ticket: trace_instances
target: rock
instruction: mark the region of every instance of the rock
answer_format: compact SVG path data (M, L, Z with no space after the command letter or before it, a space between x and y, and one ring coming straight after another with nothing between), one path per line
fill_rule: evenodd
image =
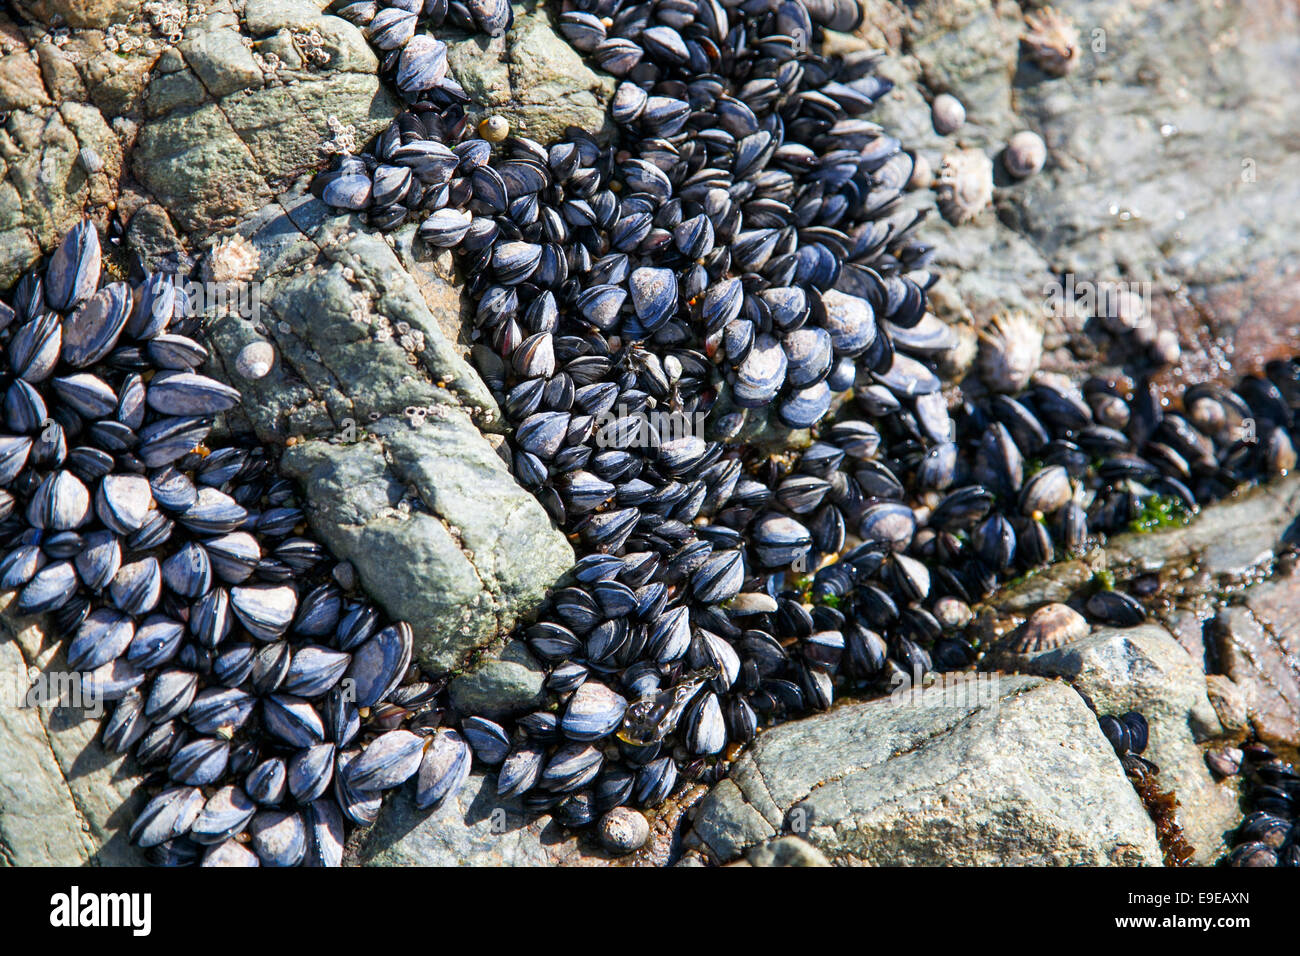
M801 838L793 836L781 837L751 849L746 855L746 860L754 867L827 867L831 866L825 855L814 846Z
M1161 855L1151 823L1091 713L1068 686L1035 678L1002 676L989 683L970 682L908 700L844 704L829 712L773 728L763 734L700 805L691 837L721 862L737 859L750 849L784 833L803 837L832 862L884 865L1011 864L1160 865Z
M533 498L517 485L465 414L450 414L405 434L409 426L384 419L385 434L378 439L338 445L315 439L295 446L283 456L283 471L313 490L306 506L311 524L336 557L351 561L366 592L395 617L408 621L415 631L415 657L433 674L463 666L474 653L492 644L541 603L548 586L573 564L573 552Z
M102 713L113 705L101 701L70 698L66 706L47 704L20 706L8 695L0 708L0 860L18 866L144 865L144 857L127 839L126 830L145 800L133 792L140 777L125 757L105 753L96 738ZM10 592L0 598L0 684L7 694L27 694L35 687L34 698L46 699L76 687L60 646L47 643L40 619L15 617L8 608L17 594Z
M1244 737L1250 726L1249 718L1250 704L1248 698L1254 695L1248 695L1241 685L1222 674L1206 674L1207 694L1219 720L1226 731L1235 736Z
M1251 699L1249 713L1251 726L1260 739L1269 745L1295 748L1300 745L1300 680L1295 663L1300 658L1300 578L1294 574L1248 588L1243 602L1223 608L1216 617L1214 624L1214 650L1223 673L1247 692Z
M1059 277L1069 275L1079 288L1124 276L1144 283L1156 324L1179 335L1185 368L1161 378L1178 384L1256 371L1267 359L1292 350L1300 302L1294 291L1300 159L1279 144L1300 129L1295 90L1277 90L1276 76L1293 75L1300 66L1300 18L1286 4L1225 5L1208 0L1141 10L1119 0L1054 0L1054 6L1073 19L1082 39L1075 69L1063 79L1040 70L1020 43L1023 8L984 0L921 0L900 12L897 5L871 0L859 32L862 46L890 49L880 69L899 84L870 115L937 167L946 142L932 127L928 98L949 91L965 105L969 119L959 134L963 144L995 156L1017 130L1035 130L1049 147L1053 162L1037 175L1017 182L1001 167L994 199L1000 215L954 229L932 215L925 226L945 278L934 291L941 301L950 290L954 314L968 309L980 323L1006 308L1029 308L1037 316ZM1092 332L1093 309L1052 309L1045 367L1076 370L1081 360L1119 368L1132 348L1131 341ZM1200 67L1207 55L1204 37L1228 38L1213 44L1214 74ZM1244 229L1252 241L1226 246L1221 239ZM1116 43L1117 36L1140 31L1147 43ZM1085 131L1075 120L1082 110L1094 119ZM1150 42L1160 42L1161 56L1150 57ZM930 196L918 193L912 201L929 206Z
M134 0L15 0L15 6L28 17L51 26L63 24L74 27L92 27L103 28L114 22L124 22L138 10L139 4Z
M447 38L450 70L472 100L467 106L475 121L488 114L499 114L509 121L512 129L543 144L560 138L567 126L577 126L594 133L605 130L605 105L615 90L613 77L591 70L573 48L553 29L546 9L540 6L530 9L516 4L514 26L505 36L486 40L482 36L461 40Z
M260 2L247 4L241 17L216 11L187 27L185 41L176 48L181 62L151 79L146 95L148 114L132 159L135 175L184 231L197 241L256 213L292 180L321 166L326 157L321 147L336 136L335 128L350 128L358 146L377 134L400 108L376 76L377 61L357 28L309 3ZM320 35L319 60L303 62L292 39L313 34Z
M1168 565L1192 560L1208 574L1227 583L1236 582L1270 563L1287 539L1289 526L1300 509L1300 476L1292 476L1255 488L1203 510L1199 517L1187 526L1143 534L1127 534L1111 539L1106 548L1111 568L1128 567L1128 573L1157 572Z
M545 688L546 671L521 641L510 640L497 659L482 662L469 671L454 678L449 689L453 706L462 714L475 714L497 719L543 706L549 700Z
M1051 565L1014 581L993 594L975 621L975 633L988 646L1007 636L1043 604L1075 602L1078 607L1099 571L1109 571L1121 584L1144 574L1158 574L1177 599L1177 606L1157 606L1157 614L1197 662L1206 660L1202 628L1215 614L1214 601L1223 588L1248 582L1270 569L1275 559L1292 542L1291 522L1300 509L1300 477L1295 475L1241 492L1205 508L1190 524L1156 531L1115 535L1083 558Z
M1172 790L1180 801L1179 819L1189 841L1196 849L1196 861L1203 865L1212 865L1224 852L1223 833L1235 826L1240 816L1235 793L1214 783L1207 771L1198 743L1222 736L1223 730L1206 693L1206 682L1202 670L1169 633L1157 626L1147 625L1127 629L1101 628L1084 640L1034 656L1021 665L1022 672L1065 679L1091 698L1100 715L1138 711L1146 717L1151 731L1145 756L1161 767L1157 782L1162 790Z
M211 373L241 388L245 399L240 411L265 442L295 441L281 461L286 474L305 482L311 524L339 559L351 561L363 587L394 616L408 620L416 630L416 658L436 673L462 667L537 607L547 590L573 563L573 550L534 498L519 487L480 429L496 427L500 415L488 390L458 352L427 305L435 279L426 273L418 284L384 237L357 232L354 220L333 216L315 199L297 195L267 206L242 227L259 258L257 298L204 320L214 352ZM256 344L270 345L278 358L266 376L250 380L236 372L240 354ZM519 684L526 676L515 672L506 679Z
M650 834L649 824L644 815L635 809L623 806L614 808L605 813L598 823L598 836L603 846L612 853L623 855L641 848L649 838Z
M502 801L496 794L495 776L474 773L455 797L433 812L415 809L411 784L386 799L375 826L358 833L351 842L345 861L367 866L534 866L569 865L586 861L574 836L566 835L548 816L526 817L518 800Z

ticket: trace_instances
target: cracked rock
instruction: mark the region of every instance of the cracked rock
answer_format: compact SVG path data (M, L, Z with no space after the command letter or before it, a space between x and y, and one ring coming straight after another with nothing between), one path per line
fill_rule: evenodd
M496 796L496 776L473 773L454 798L435 811L417 810L412 793L413 781L385 802L377 821L370 829L360 832L349 849L349 861L374 866L543 866L579 864L590 861L579 848L576 836L566 834L548 816L526 817L518 800L503 801Z

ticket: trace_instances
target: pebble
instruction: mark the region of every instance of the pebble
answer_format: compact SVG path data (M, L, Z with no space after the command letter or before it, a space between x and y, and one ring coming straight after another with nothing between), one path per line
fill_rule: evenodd
M611 852L619 855L630 853L642 847L649 838L650 832L649 823L640 811L624 806L611 809L600 819L598 827L599 839L604 847Z
M944 93L937 96L932 103L932 119L935 130L942 135L948 135L959 129L964 125L966 118L966 111L963 104L952 94Z
M1008 142L1004 155L1004 164L1008 172L1017 179L1026 178L1041 171L1045 164L1047 156L1047 147L1041 136L1031 131L1023 131L1013 135Z
M255 342L247 345L241 350L236 359L236 369L242 377L252 380L263 378L270 372L275 360L275 349L269 342Z

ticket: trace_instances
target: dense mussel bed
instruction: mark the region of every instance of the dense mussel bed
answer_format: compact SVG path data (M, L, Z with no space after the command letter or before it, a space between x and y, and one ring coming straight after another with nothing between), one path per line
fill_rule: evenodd
M159 863L339 863L346 826L373 823L382 793L415 778L416 805L435 808L455 794L475 763L495 770L497 793L578 829L615 806L656 807L688 780L710 783L762 725L929 672L970 666L979 650L964 637L972 607L1010 577L1089 547L1098 535L1191 513L1240 484L1292 469L1300 365L1279 362L1234 388L1199 385L1168 406L1149 384L1039 376L1016 394L946 392L934 365L956 338L927 308L932 250L914 235L922 217L901 201L913 164L899 142L865 116L891 85L874 74L872 55L819 56L822 28L850 29L861 15L855 2L683 0L566 4L556 18L562 35L617 78L611 143L573 129L552 145L513 135L498 116L471 125L442 43L424 30L444 25L499 35L512 21L505 0L351 4L338 11L364 28L409 106L362 156L343 156L312 185L321 200L382 231L413 221L428 247L452 249L473 303L474 360L511 424L510 467L578 547L580 560L518 637L545 663L556 704L504 724L449 709L442 682L411 670L411 629L386 621L304 529L293 489L254 443L204 448L215 417L238 403L237 392L194 371L207 356L174 276L100 286L99 242L88 223L71 232L44 271L25 276L0 314L6 388L0 456L6 535L0 581L24 612L49 611L70 660L114 706L101 740L155 774L130 836ZM1133 595L1101 590L1086 607L1096 621L1137 624L1146 612ZM801 451L771 451L810 428Z
M969 666L977 651L962 635L974 604L1020 573L1089 547L1100 534L1188 519L1203 502L1295 465L1290 429L1300 392L1294 363L1279 363L1233 390L1208 384L1188 390L1178 412L1149 383L1003 375L1019 394L945 394L933 364L956 340L925 305L933 250L913 234L922 217L901 201L913 167L901 143L866 117L891 84L873 74L873 55L818 56L822 28L853 28L857 5L766 1L739 4L685 0L652 4L566 3L556 20L570 43L619 79L610 109L617 133L607 146L576 128L552 145L513 135L499 116L471 125L441 43L390 34L392 21L438 26L440 12L361 2L340 11L368 28L410 106L362 157L344 157L314 184L318 196L384 230L414 221L428 246L454 249L474 304L474 359L513 426L512 469L583 551L570 580L520 635L547 665L559 708L526 716L511 730L475 720L471 737L490 733L500 792L576 827L624 801L653 807L684 777L707 782L725 771L725 758L767 721L830 706L837 688L883 689L902 677ZM1094 620L1127 626L1146 617L1134 595L1102 589L1086 605ZM797 454L767 453L793 430L812 428L812 444ZM663 432L672 415L709 428ZM767 450L743 440L761 431Z
M407 673L413 645L409 626L390 622L353 587L352 574L306 533L293 483L279 477L259 442L232 439L223 447L207 447L217 417L238 405L240 392L197 371L208 356L181 277L154 272L139 282L101 281L101 248L95 227L87 220L68 233L45 268L28 273L0 309L4 433L0 435L1 589L17 591L11 608L21 615L45 614L54 635L63 637L67 666L81 675L80 700L112 703L100 735L109 753L133 753L151 795L128 833L157 862L339 864L347 820L371 823L379 800L353 787L350 766L363 771L362 713L371 728L391 710L426 691L418 685L395 689Z

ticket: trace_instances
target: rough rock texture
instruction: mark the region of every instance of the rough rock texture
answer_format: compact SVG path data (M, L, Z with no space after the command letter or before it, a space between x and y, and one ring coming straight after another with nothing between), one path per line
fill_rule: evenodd
M1110 0L1057 0L1052 5L1073 18L1081 36L1080 62L1066 78L1052 78L1037 67L1019 43L1023 4L973 0L924 0L908 4L870 0L861 36L871 45L891 48L882 71L901 82L872 115L937 168L943 154L958 146L979 148L995 160L995 210L956 230L934 215L925 226L946 277L936 290L935 310L954 319L973 317L978 324L1007 307L1026 306L1048 324L1048 366L1075 371L1078 359L1126 365L1133 346L1092 328L1091 310L1045 316L1046 285L1072 272L1077 284L1116 280L1150 284L1151 310L1158 325L1178 329L1190 380L1247 372L1261 359L1293 351L1300 319L1295 277L1300 264L1295 238L1300 221L1300 158L1287 146L1300 132L1297 92L1276 80L1300 70L1300 10L1283 0L1233 5L1204 0L1175 4ZM1001 153L1010 135L1025 128L1040 133L1050 149L1045 170L1021 182L1012 181L1001 166ZM941 138L932 126L928 101L947 91L964 103L968 121L954 135ZM932 205L928 192L915 196L919 205Z
M310 197L295 196L268 208L246 224L247 237L260 252L258 316L249 318L236 309L211 317L207 327L215 355L215 371L244 390L243 416L261 439L271 442L294 438L281 463L287 474L303 482L312 525L339 558L352 561L366 590L393 615L410 621L416 631L418 659L435 672L461 667L479 650L509 631L520 615L529 613L573 562L572 550L533 497L519 487L480 429L495 427L500 417L490 394L444 334L419 287L384 238L356 232L348 218L328 216L324 206ZM238 352L254 341L270 341L278 358L268 376L249 382L234 371Z
M68 699L68 707L34 703L58 693L69 671L60 645L47 645L38 618L17 618L8 609L15 596L11 591L0 597L0 741L0 865L143 865L143 855L126 839L126 829L143 800L131 796L139 777L126 758L106 753L96 739L104 702ZM19 706L27 700L34 706Z
M836 864L921 865L946 864L1017 864L1160 865L1154 829L1094 718L1077 694L1063 684L1010 675L996 681L995 692L960 701L932 690L930 700L844 704L825 714L778 727L763 734L722 783L701 803L693 834L721 862L736 859L750 847L783 833L800 835Z
M1163 628L1149 625L1130 629L1101 628L1083 640L1032 657L1022 668L1028 673L1065 679L1091 698L1099 714L1120 714L1135 709L1147 718L1151 733L1145 756L1162 769L1157 779L1161 789L1174 791L1180 803L1179 821L1196 852L1195 862L1211 866L1226 849L1222 836L1236 825L1240 816L1236 795L1229 786L1216 783L1205 766L1198 743L1223 735L1223 729L1207 696L1205 675L1201 667Z
M8 117L0 126L0 287L9 288L18 275L89 209L100 211L116 194L116 183L124 164L124 146L110 125L112 115L89 99L74 68L71 83L74 99L65 98L67 82L59 67L73 68L66 58L80 53L75 43L66 52L50 43L32 41L0 14L0 114ZM81 150L90 150L102 161L102 171L92 173L78 160Z
M1278 553L1296 544L1298 539L1293 525L1300 512L1300 476L1292 476L1242 493L1204 512L1201 517L1184 527L1164 532L1125 535L1112 540L1107 547L1111 567L1127 567L1131 573L1158 572L1171 565L1189 561L1216 583L1240 582L1260 573L1267 573Z
M1158 531L1118 534L1083 558L1061 562L1021 578L993 595L976 620L976 632L987 644L1010 632L1038 607L1051 602L1071 603L1080 608L1097 571L1110 571L1121 586L1138 577L1155 574L1162 588L1160 598L1146 602L1157 619L1170 630L1193 658L1206 666L1203 629L1216 612L1215 596L1272 574L1277 558L1294 548L1297 539L1294 524L1300 511L1300 476L1292 476L1245 491L1205 508L1190 524Z
M192 252L222 230L246 221L286 192L297 178L320 170L331 151L359 151L400 110L400 102L377 76L378 60L359 29L311 0L215 0L200 7L160 4L146 9L112 0L76 4L60 0L28 0L17 5L33 24L23 27L0 16L0 113L12 113L0 127L0 286L7 286L79 218L88 213L102 226L112 216L125 225L133 250L147 257L177 250L184 239ZM452 71L480 104L509 118L515 128L545 143L571 125L601 131L613 78L592 71L552 28L546 11L518 8L515 28L507 38L451 40ZM103 170L91 174L77 159L84 147L102 159Z
M545 688L546 672L522 641L510 640L496 659L484 661L451 682L450 693L453 706L462 713L475 714L496 719L542 706L548 698Z
M480 36L457 41L447 36L449 68L473 101L468 107L473 118L493 113L505 116L515 130L543 144L559 139L569 125L596 132L606 128L605 103L613 94L615 84L612 76L589 69L581 57L552 27L547 9L531 4L515 4L515 26L504 36L490 39Z
M583 861L576 839L566 835L548 816L527 819L518 801L501 801L496 795L495 775L474 773L455 797L434 812L416 809L410 784L385 801L381 816L373 827L359 834L350 847L347 860L365 865L390 866L531 866L570 865Z
M1247 589L1242 602L1222 609L1215 620L1213 649L1223 673L1251 691L1247 696L1250 722L1256 734L1267 744L1300 749L1300 613L1300 578L1294 574Z

